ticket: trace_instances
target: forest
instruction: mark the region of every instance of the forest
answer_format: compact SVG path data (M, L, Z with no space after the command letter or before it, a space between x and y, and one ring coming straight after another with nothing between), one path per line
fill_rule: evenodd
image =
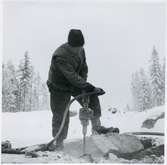
M165 58L164 58L162 63L160 63L160 61L158 53L154 45L152 52L151 57L149 60L149 66L147 70L142 69L144 68L140 68L140 70L132 74L131 88L133 101L133 110L138 111L143 111L147 109L154 108L152 107L160 106L165 104Z
M24 55L23 59L21 59L19 64L17 67L10 61L4 64L3 62L2 67L2 112L22 112L38 110L45 110L49 109L49 92L47 87L46 82L43 82L38 72L36 72L31 62L29 55L27 50Z

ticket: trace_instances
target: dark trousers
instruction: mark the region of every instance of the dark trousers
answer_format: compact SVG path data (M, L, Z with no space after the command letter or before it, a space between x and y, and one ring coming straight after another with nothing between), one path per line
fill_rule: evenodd
M66 107L70 100L71 96L75 97L76 96L80 94L82 94L78 91L72 93L61 91L53 91L55 92L51 92L50 97L50 104L53 116L52 121L52 136L55 137L60 127ZM101 115L101 109L99 100L98 96L94 95L92 96L90 96L89 108L91 108L92 109L94 113L94 117L100 117ZM66 139L68 131L69 123L69 111L66 118L65 124L61 133L57 140L57 142L62 141L65 139ZM76 100L81 104L82 106L82 102L81 100Z

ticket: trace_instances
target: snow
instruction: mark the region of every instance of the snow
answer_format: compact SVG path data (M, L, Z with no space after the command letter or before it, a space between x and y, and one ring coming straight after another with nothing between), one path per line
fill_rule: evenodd
M52 139L51 132L51 123L52 115L50 111L35 111L31 112L8 113L2 113L2 140L8 140L12 141L13 147L20 147L30 145L47 142ZM164 119L161 119L157 121L154 128L151 129L141 128L142 122L146 120L144 119L151 118L155 118L153 117L160 115L163 111L164 113L164 108L162 105L161 107L157 107L146 111L144 112L132 112L120 113L112 114L111 112L107 111L103 111L101 120L103 125L106 126L112 126L117 127L120 129L121 133L126 132L132 132L130 131L137 132L141 131L160 132L164 132ZM70 141L75 139L82 138L82 130L80 122L78 118L78 114L74 117L70 118L70 122L68 136L68 140L71 140ZM91 127L89 123L88 134L89 136L91 133Z
M7 113L2 113L2 141L7 140L11 141L13 147L22 147L36 144L45 143L52 139L51 132L51 124L52 116L51 111L34 111L32 112ZM107 110L102 111L102 116L101 121L104 126L110 126L119 127L121 133L126 132L132 132L130 131L137 132L141 131L158 132L164 132L164 119L158 120L153 129L141 128L142 122L149 118L154 118L160 115L165 110L164 105L160 107L156 107L143 112L128 112L124 113L120 111L119 113L113 114ZM80 122L77 115L70 118L70 123L69 128L68 137L66 141L75 141L75 139L82 139L82 130ZM18 160L17 157L10 156L10 158L5 154L2 158L4 160L7 156L8 163L10 159L13 160L15 159ZM91 135L91 127L89 123L88 134L86 135ZM70 160L74 160L72 157ZM43 160L46 161L46 159Z
M164 119L162 119L158 120L154 127L154 128L151 129L141 128L143 121L144 121L149 118L155 119L155 117L159 116L161 113L165 111L165 107L163 106L159 106L161 107L156 107L152 109L149 109L143 112L134 112L118 113L114 114L110 113L110 114L104 112L102 116L102 124L106 126L111 126L118 127L122 133L125 132L138 132L142 131L157 132L164 132Z

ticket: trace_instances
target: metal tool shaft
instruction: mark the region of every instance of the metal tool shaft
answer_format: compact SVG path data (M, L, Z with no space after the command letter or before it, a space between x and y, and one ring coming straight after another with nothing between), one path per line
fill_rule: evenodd
M85 156L86 152L86 134L84 134L83 137L83 153Z
M86 122L84 122L82 126L83 126L82 130L83 136L83 154L86 154L86 139L87 129L88 121Z

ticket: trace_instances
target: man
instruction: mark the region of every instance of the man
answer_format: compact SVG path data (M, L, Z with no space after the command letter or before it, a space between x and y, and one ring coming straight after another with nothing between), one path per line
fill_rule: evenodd
M47 84L49 88L50 94L50 104L53 115L52 122L52 133L53 137L55 137L60 127L66 107L70 100L71 96L76 96L82 93L82 92L103 91L102 89L94 87L93 85L86 81L87 79L88 69L86 61L85 52L83 47L85 42L84 43L84 38L81 30L73 29L69 32L68 38L68 42L60 46L54 53L51 62ZM95 131L99 128L100 124L101 109L99 100L98 96L94 95L90 97L89 106L93 111L93 117L91 120L92 126L92 130ZM68 131L69 119L69 112L68 114L63 129L60 135L56 141L55 148L52 149L61 150L63 149L63 143L64 139L66 139ZM82 100L78 100L82 106Z

